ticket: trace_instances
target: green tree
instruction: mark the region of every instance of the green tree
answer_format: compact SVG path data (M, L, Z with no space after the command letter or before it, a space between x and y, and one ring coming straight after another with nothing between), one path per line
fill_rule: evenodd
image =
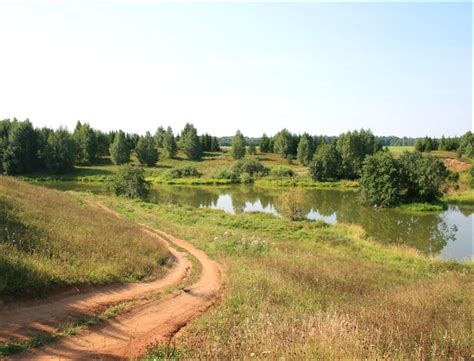
M219 142L219 139L216 137L212 137L211 147L211 151L214 152L222 151L221 150Z
M467 157L473 158L474 156L474 136L472 132L468 131L460 138L457 152L459 156L463 155Z
M114 139L110 147L110 151L111 159L113 163L119 165L130 161L130 149L129 145L126 140L125 135L121 130L114 137Z
M98 147L96 135L95 131L92 129L88 123L80 124L82 122L78 121L73 135L77 145L77 153L76 151L77 160L81 162L93 162L97 157L98 151Z
M116 196L123 196L134 199L134 198L138 198L142 199L146 197L149 191L149 183L145 179L144 171L142 167L136 166L129 163L120 167L116 175L111 183L111 187Z
M380 152L366 157L363 164L362 174L360 182L361 188L361 198L364 203L381 207L388 207L393 205L400 201L403 185L401 179L401 173L397 162L390 152Z
M22 122L15 122L11 128L8 137L8 144L3 155L3 168L6 173L12 175L33 171L37 165L38 161L38 142L37 135L29 119Z
M293 138L291 134L287 129L283 129L283 130L276 134L274 138L274 151L278 154L280 154L283 158L287 159L288 155L292 154L293 140Z
M322 181L338 179L340 177L341 169L341 157L334 143L332 144L321 144L317 149L314 155L313 160L310 164L309 169L309 173L312 178L317 181Z
M171 127L168 127L166 132L163 137L163 147L165 151L168 158L173 158L176 156L177 150L177 144L172 130Z
M95 131L97 142L97 156L105 156L109 155L109 150L111 141L111 137L110 134L107 134L99 130Z
M264 133L261 138L260 141L260 152L265 153L271 152L270 151L270 138Z
M312 143L313 141L309 134L305 133L301 136L298 146L297 153L297 158L300 163L304 165L308 165L311 162L313 154L313 147Z
M159 126L155 133L155 140L157 148L161 149L164 148L164 144L163 143L166 132L164 128L161 126Z
M250 143L247 149L247 153L250 155L256 155L256 147L254 143Z
M423 141L422 141L419 139L417 139L415 143L415 150L419 152L423 152L425 149L424 150L424 145Z
M188 158L192 160L199 161L202 159L202 149L200 140L197 134L197 130L193 125L188 123L185 126L180 138L181 147Z
M137 144L136 151L137 157L141 165L154 166L158 160L158 151L154 137L151 136L150 132L147 132L144 136L140 138Z
M246 142L244 137L239 130L238 130L232 140L232 144L231 153L234 159L241 159L245 156L246 148Z
M65 128L59 128L58 130L50 133L46 144L44 153L45 155L45 164L49 171L53 173L65 173L73 170L76 158L76 143L73 137Z

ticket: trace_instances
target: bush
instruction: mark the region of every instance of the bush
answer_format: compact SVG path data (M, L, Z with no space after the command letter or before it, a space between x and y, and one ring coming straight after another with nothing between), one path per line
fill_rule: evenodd
M272 167L270 170L270 174L271 176L280 177L293 177L295 174L293 170L287 167L283 166L275 166L277 167Z
M249 173L245 172L240 175L240 183L245 184L250 184L254 182L254 178L252 178L252 177Z
M163 177L166 179L185 178L196 177L200 177L202 174L193 166L184 166L186 167L181 167L172 169L164 173Z
M144 198L147 196L149 189L149 183L145 180L143 167L141 167L130 164L125 164L119 168L117 175L114 178L111 184L111 188L116 196L122 195L130 198Z
M217 179L228 179L233 181L237 181L239 179L239 175L237 171L235 169L227 168L217 168L211 176L212 178Z
M363 164L361 182L361 198L363 202L371 205L382 206L391 206L399 202L401 198L402 186L400 166L389 152L379 152L374 155L366 157Z
M256 173L261 173L265 172L265 167L255 158L249 158L244 160L236 162L233 167L233 171L234 170L239 173L237 174L247 173L252 176Z

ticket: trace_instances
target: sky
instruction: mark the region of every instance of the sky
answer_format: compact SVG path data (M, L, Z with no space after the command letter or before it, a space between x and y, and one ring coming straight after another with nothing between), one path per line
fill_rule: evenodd
M122 129L129 132L155 131L160 124L180 131L186 122L193 122L200 133L208 132L218 136L233 135L238 128L247 136L259 136L264 132L272 134L285 127L296 133L336 135L347 130L370 128L376 135L421 136L459 135L472 129L472 3L134 3L83 3L65 4L49 3L0 3L0 118L30 119L35 126L66 127L72 130L78 119L102 130Z

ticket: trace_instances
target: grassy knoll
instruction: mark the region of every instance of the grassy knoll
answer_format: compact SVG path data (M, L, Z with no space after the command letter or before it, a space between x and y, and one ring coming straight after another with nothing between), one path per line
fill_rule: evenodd
M159 345L153 350L152 355L198 358L292 358L296 359L371 358L470 358L472 352L471 327L471 293L474 276L472 263L462 264L426 258L411 250L393 247L388 248L367 240L362 228L346 225L330 226L322 222L292 222L266 214L248 213L232 215L216 210L139 202L101 196L100 200L132 220L142 222L193 242L224 265L226 280L225 293L221 302L189 326L175 339L178 347Z
M134 223L121 220L84 202L73 195L32 185L0 175L0 298L6 296L38 295L53 287L69 285L96 284L133 281L158 275L164 271L169 255L165 247L154 238L145 233Z

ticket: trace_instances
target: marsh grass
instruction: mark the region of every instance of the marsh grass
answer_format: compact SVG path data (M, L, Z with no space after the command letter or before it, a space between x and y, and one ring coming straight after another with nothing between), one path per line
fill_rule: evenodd
M471 314L472 303L473 263L462 264L423 257L415 250L398 247L385 247L368 239L363 229L354 225L331 226L321 222L302 221L293 222L266 214L257 213L230 215L221 211L129 201L125 202L106 197L99 198L129 218L164 230L192 242L225 265L225 293L223 299L202 317L192 322L175 341L185 355L171 353L161 345L162 357L168 358L221 359L276 358L303 359L381 359L470 359L472 352Z
M71 194L32 185L4 176L0 176L0 297L37 296L45 293L48 289L70 285L100 284L116 282L128 282L161 276L166 270L170 256L165 246L146 233L136 224L119 219Z

